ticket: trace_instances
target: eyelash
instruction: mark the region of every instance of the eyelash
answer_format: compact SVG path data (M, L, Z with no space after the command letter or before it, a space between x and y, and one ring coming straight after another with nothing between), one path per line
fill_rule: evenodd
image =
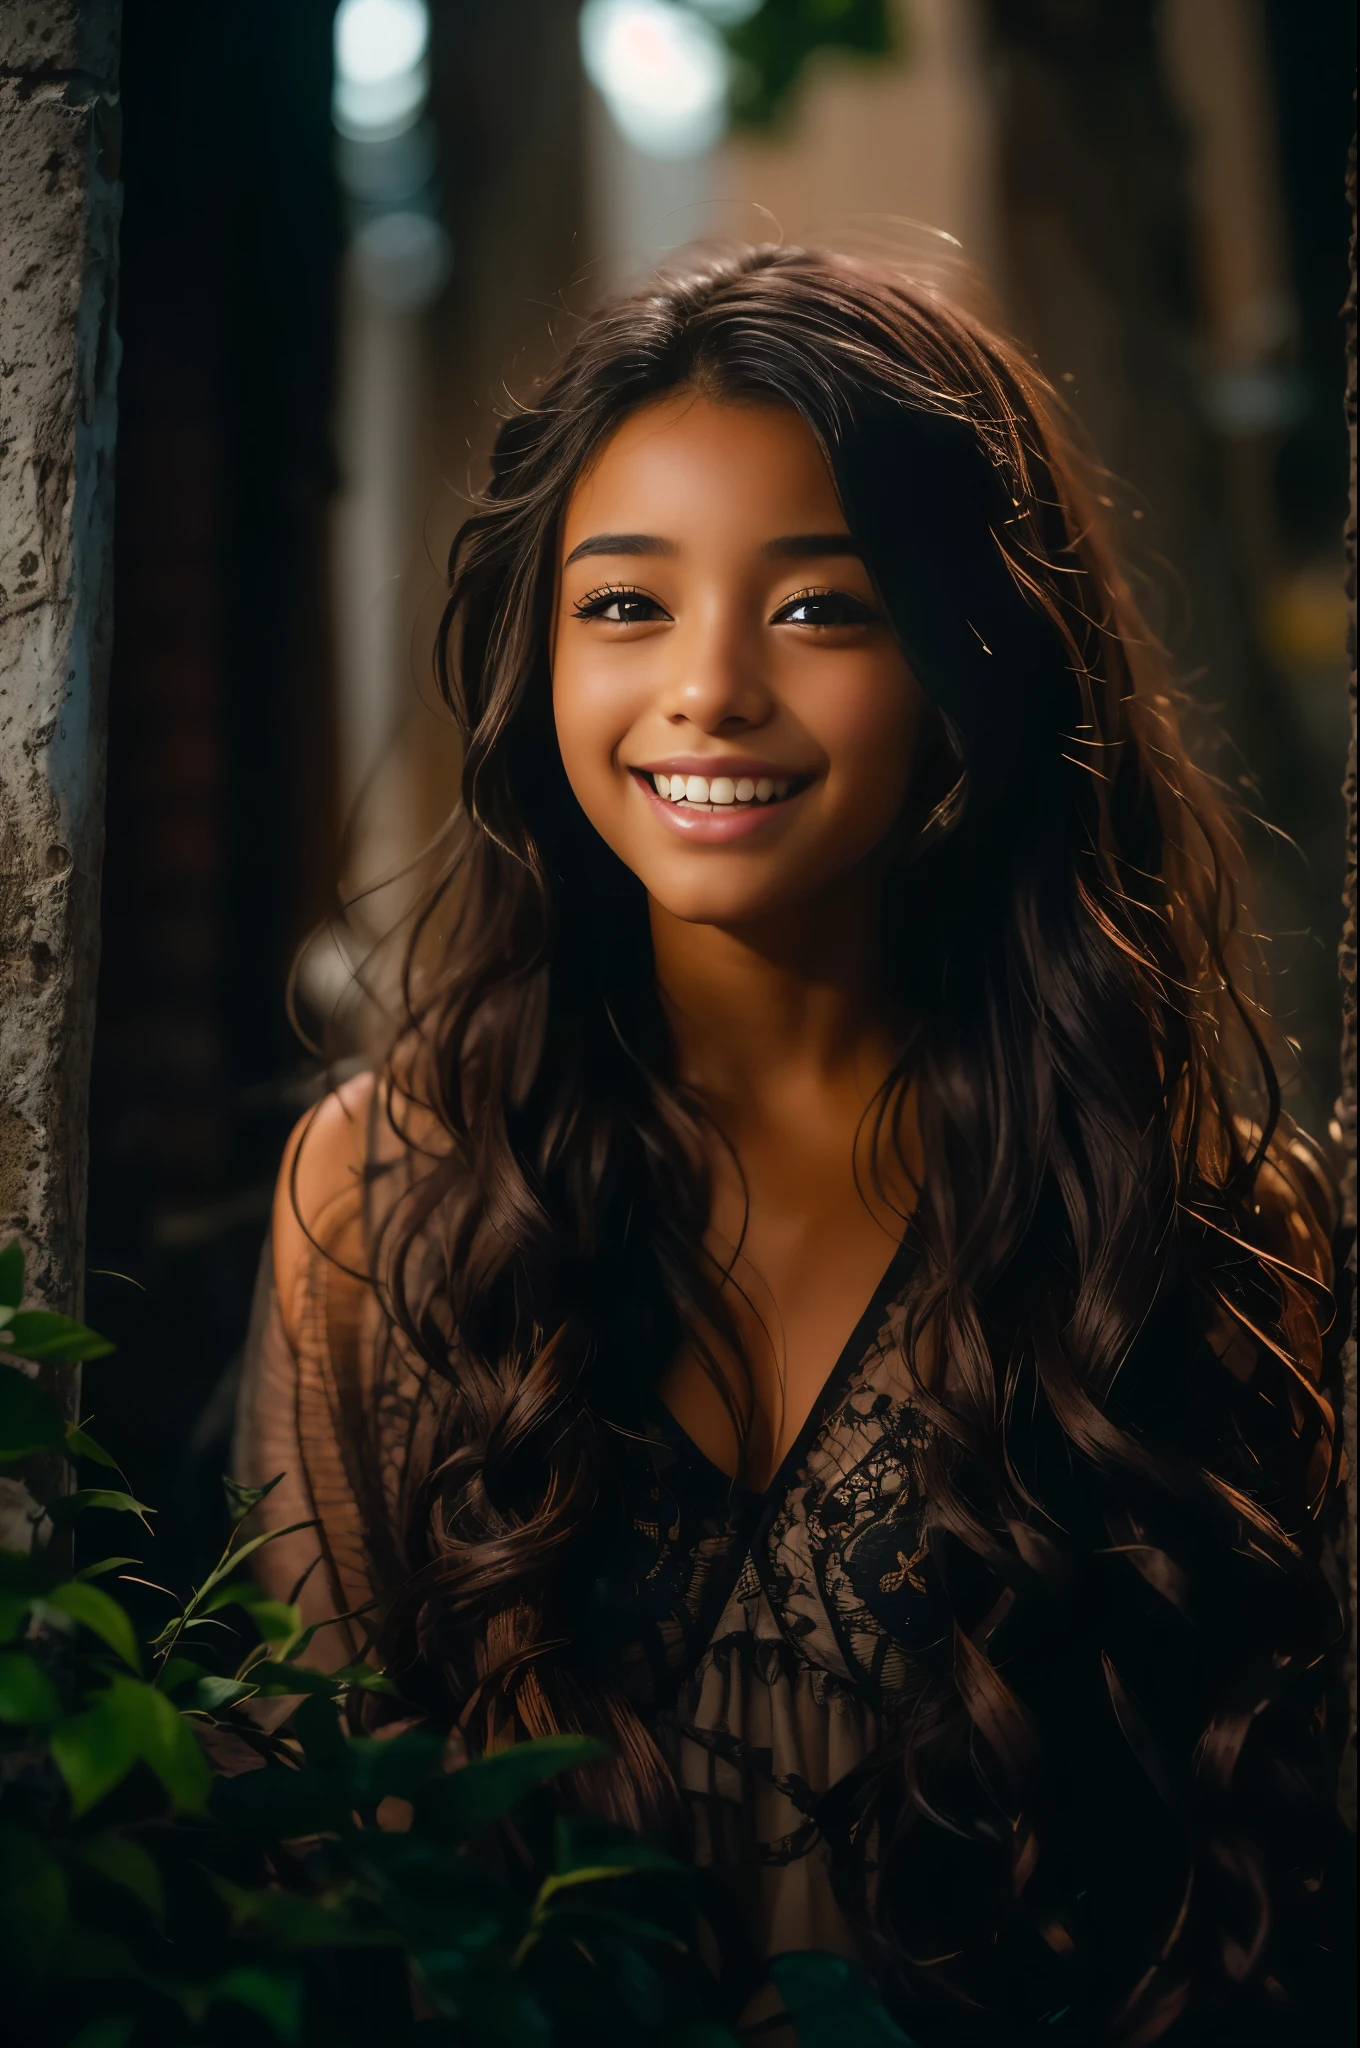
M612 603L621 599L638 599L644 602L656 604L656 600L634 586L610 584L599 586L578 600L573 607L575 617L586 619L598 616Z
M851 609L852 618L831 624L865 624L874 622L875 613L867 603L848 592L827 586L811 586L793 594L778 607L775 616L776 623L780 615L797 605L819 600L839 600ZM824 621L820 626L813 622L799 622L809 626L811 630L830 630L830 626Z
M600 618L612 603L630 599L657 606L657 610L664 610L657 600L635 586L610 584L599 586L586 594L573 605L574 616L583 619ZM778 623L781 614L800 604L826 599L840 599L860 616L836 623L870 623L875 615L865 603L847 592L824 586L809 586L785 599L776 609L772 622ZM809 622L798 622L816 630L828 630L827 626ZM629 621L609 621L626 625Z

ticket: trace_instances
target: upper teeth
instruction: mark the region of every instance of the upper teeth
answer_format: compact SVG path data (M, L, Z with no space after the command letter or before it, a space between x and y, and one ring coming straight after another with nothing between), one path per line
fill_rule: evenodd
M732 779L723 775L710 780L700 775L672 775L655 772L653 779L657 794L674 802L686 801L691 804L724 805L754 801L764 803L786 796L790 786L789 779L776 780L769 777Z

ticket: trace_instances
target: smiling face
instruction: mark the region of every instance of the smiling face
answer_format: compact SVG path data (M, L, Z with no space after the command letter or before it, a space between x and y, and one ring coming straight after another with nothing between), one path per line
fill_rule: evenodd
M553 651L554 714L563 762L575 795L596 830L643 883L654 903L685 922L739 927L787 910L859 869L885 841L910 798L929 714L849 533L831 475L812 431L793 409L774 404L716 404L685 390L641 408L618 428L577 484L563 520Z

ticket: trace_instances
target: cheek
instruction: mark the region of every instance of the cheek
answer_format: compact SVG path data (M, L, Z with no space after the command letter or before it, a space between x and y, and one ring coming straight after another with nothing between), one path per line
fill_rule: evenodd
M559 656L553 671L553 712L559 747L567 774L578 795L612 773L613 752L629 729L631 713L626 690L599 665Z
M895 814L909 794L918 761L928 709L924 694L902 663L872 661L851 666L809 702L806 723L828 758L830 786L845 804L864 804L877 814Z

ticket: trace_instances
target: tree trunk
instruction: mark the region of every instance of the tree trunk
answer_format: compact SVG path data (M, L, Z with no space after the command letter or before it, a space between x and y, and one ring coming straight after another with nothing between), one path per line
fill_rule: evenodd
M118 208L116 75L119 15L117 0L8 0L0 9L0 1243L17 1236L25 1246L28 1295L48 1308L79 1313L83 1281L87 1095L96 981L111 577L112 477L117 349L114 321ZM52 1369L67 1406L78 1396L73 1369Z
M1024 338L1063 387L1114 476L1134 487L1133 518L1142 524L1122 537L1141 567L1155 573L1169 565L1189 616L1167 620L1176 652L1190 672L1207 671L1208 692L1252 768L1279 777L1281 744L1294 761L1288 710L1255 642L1250 595L1238 556L1223 452L1205 414L1201 385L1204 322L1196 259L1188 138L1166 77L1155 0L1110 7L1105 0L985 0L998 64L999 162L1007 297Z
M1294 705L1262 644L1256 621L1261 563L1248 561L1240 462L1247 444L1227 446L1205 411L1206 322L1192 193L1192 144L1164 62L1160 0L983 0L996 60L1000 228L1006 298L1016 327L1070 401L1112 474L1124 548L1146 588L1153 621L1209 717L1199 742L1220 728L1232 745L1211 761L1223 779L1325 866L1335 847L1316 803L1316 779ZM1335 1042L1329 969L1315 973L1309 951L1288 939L1277 951L1291 972L1286 1008L1324 1093L1308 1103L1307 1118L1322 1121L1330 1106ZM1298 933L1317 923L1301 862L1253 834L1259 900L1249 907L1268 932Z

